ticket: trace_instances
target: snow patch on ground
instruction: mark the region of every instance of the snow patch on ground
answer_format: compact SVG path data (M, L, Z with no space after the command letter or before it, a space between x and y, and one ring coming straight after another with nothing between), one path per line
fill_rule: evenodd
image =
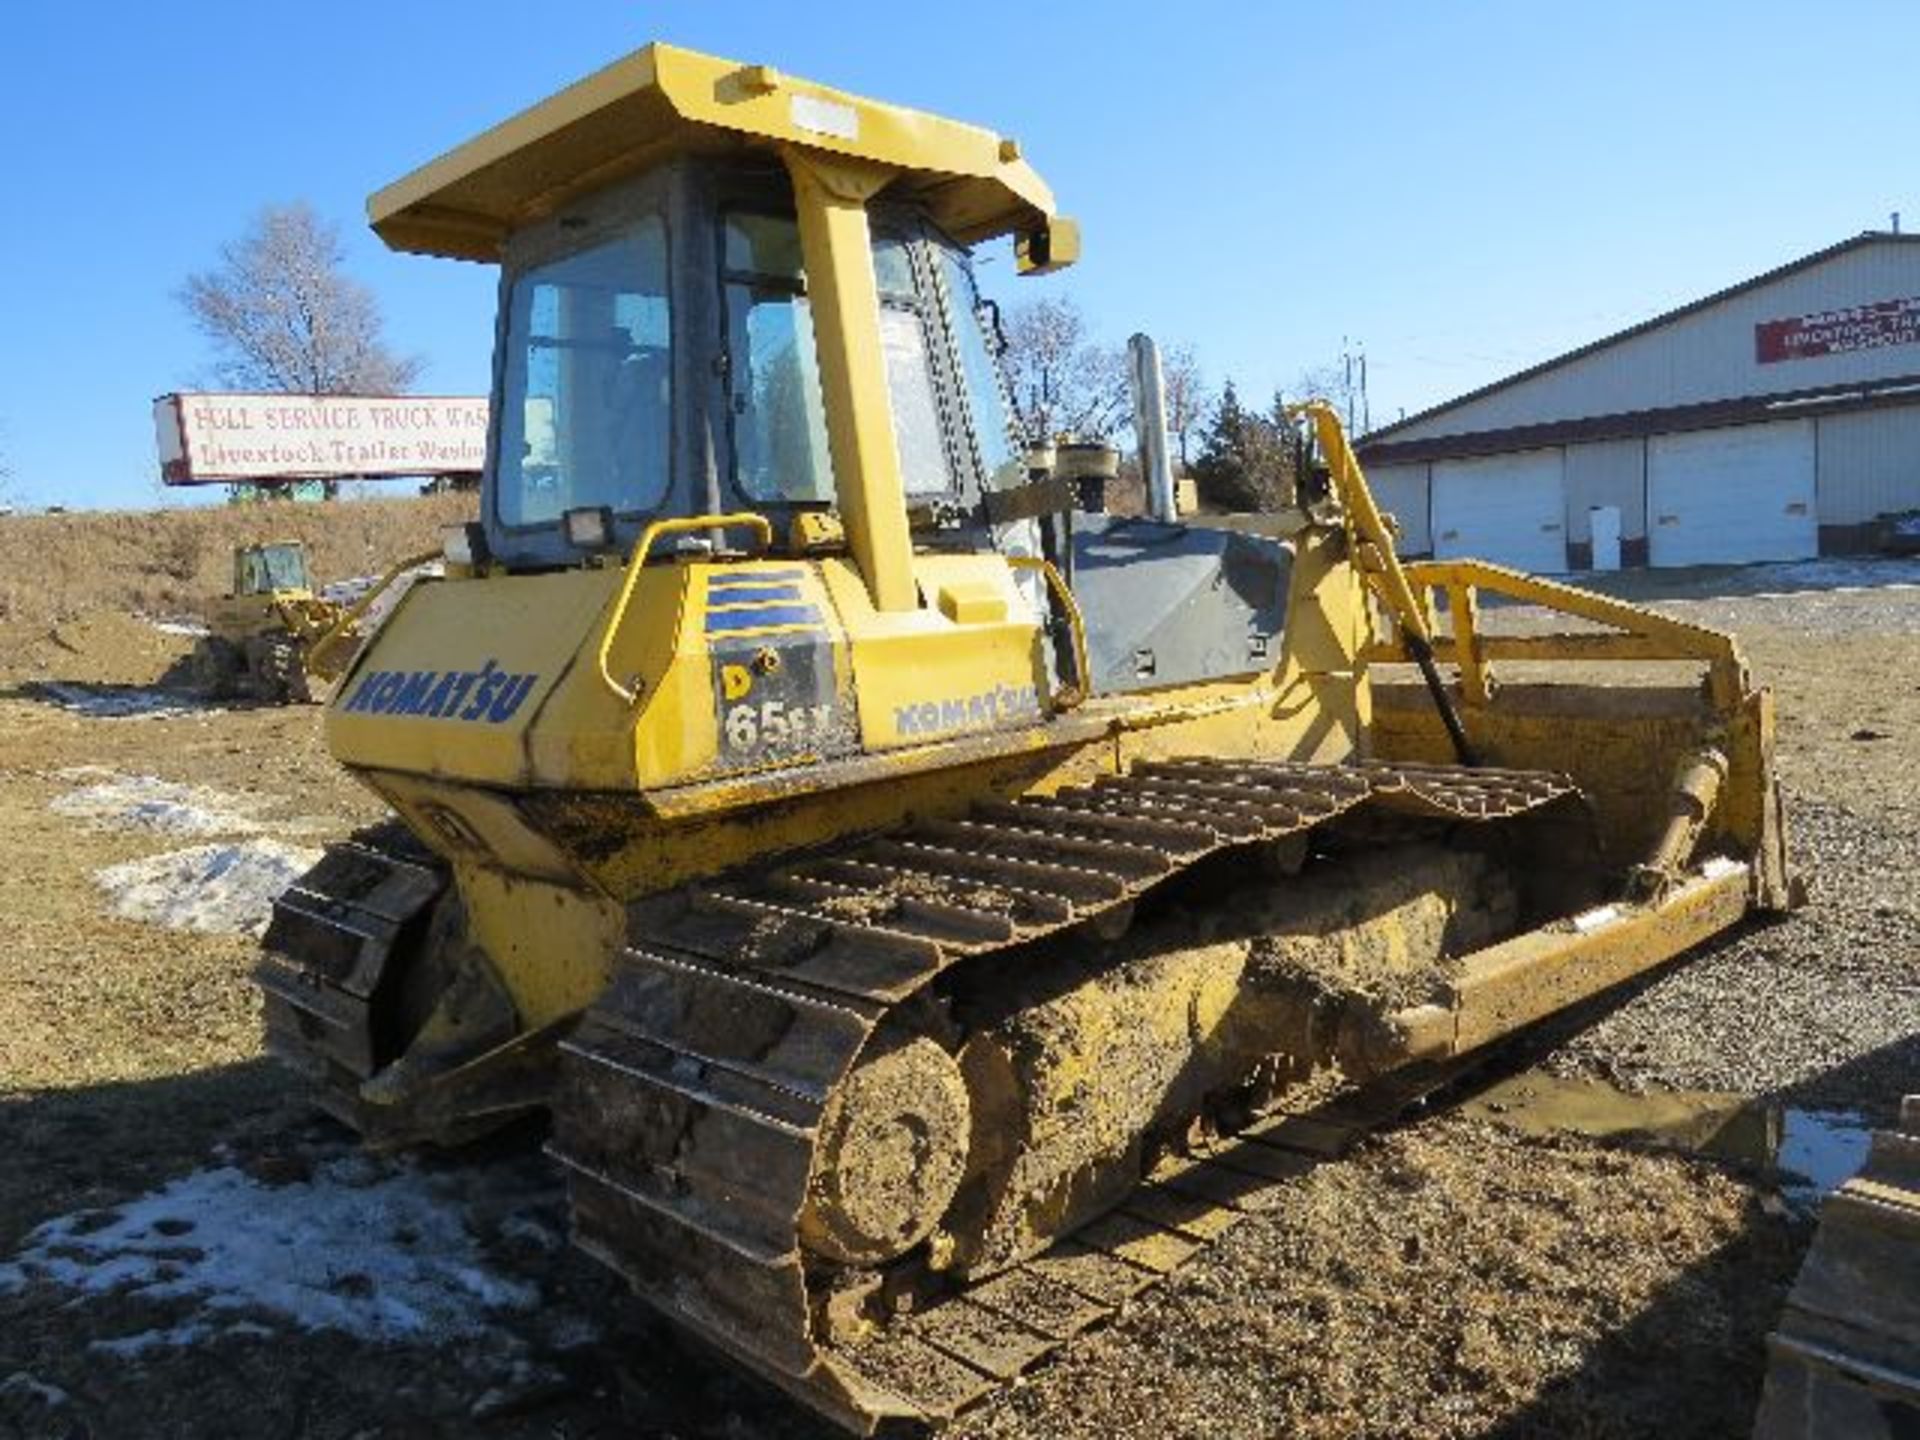
M141 687L43 680L34 682L29 688L40 697L66 710L93 718L162 718L218 713L216 708L191 696L171 691Z
M12 1261L0 1265L0 1294L45 1282L80 1294L191 1302L193 1309L168 1328L93 1343L93 1348L121 1356L200 1342L216 1335L260 1333L243 1315L264 1312L310 1330L333 1329L372 1341L437 1343L486 1333L504 1313L531 1311L541 1302L538 1288L492 1269L465 1223L460 1179L351 1155L316 1165L309 1180L268 1186L232 1165L197 1171L108 1212L79 1212L38 1226Z
M144 617L155 631L165 634L197 638L210 634L209 627L202 621L191 619L169 619L148 616Z
M0 1383L0 1401L13 1400L27 1400L49 1409L67 1405L71 1400L69 1393L60 1387L39 1380L28 1372L16 1371Z
M195 1322L183 1325L145 1331L126 1336L91 1340L87 1345L88 1351L121 1359L137 1358L155 1350L184 1347L199 1344L213 1334L206 1324Z
M76 780L102 777L49 803L54 812L114 829L128 828L183 835L251 834L265 828L254 815L266 802L203 787L183 785L146 775L127 775L92 767L77 767L59 772L61 779Z
M1806 590L1903 589L1920 585L1920 559L1877 557L1833 557L1799 562L1778 562L1755 566L1748 573L1757 586L1756 597L1763 598Z
M125 918L206 933L232 932L257 936L266 929L273 902L292 881L319 861L319 850L259 839L234 843L204 845L124 862L95 871L95 880L110 897L113 912Z

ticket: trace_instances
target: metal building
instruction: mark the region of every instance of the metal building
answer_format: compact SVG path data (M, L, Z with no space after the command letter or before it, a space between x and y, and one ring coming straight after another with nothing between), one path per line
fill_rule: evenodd
M1476 555L1537 571L1793 559L1874 548L1890 514L1920 510L1920 237L1870 231L1379 430L1358 448L1384 507L1396 514L1409 555Z

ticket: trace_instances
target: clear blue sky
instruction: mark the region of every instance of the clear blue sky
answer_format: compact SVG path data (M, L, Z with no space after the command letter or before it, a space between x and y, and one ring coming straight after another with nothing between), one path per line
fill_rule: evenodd
M222 0L95 7L64 0L18 0L9 7L0 136L6 203L0 231L0 450L29 501L101 506L155 504L150 398L204 378L210 358L172 294L266 203L305 197L346 231L350 269L381 296L395 347L428 357L421 389L449 394L486 389L493 272L471 265L387 255L363 225L365 195L460 140L654 37L957 116L1015 135L1086 233L1085 262L1057 280L1013 282L1003 257L990 282L1008 300L1051 287L1074 294L1110 340L1139 329L1196 345L1208 372L1260 397L1337 354L1344 335L1365 343L1376 421L1415 410L1869 227L1900 209L1920 228L1919 101L1899 65L1920 43L1920 5L1887 3L1249 5L1209 3L795 5L768 0L543 4L333 1L292 11Z

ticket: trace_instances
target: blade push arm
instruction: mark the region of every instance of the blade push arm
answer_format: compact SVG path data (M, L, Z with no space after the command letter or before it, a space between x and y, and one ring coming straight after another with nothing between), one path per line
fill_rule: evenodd
M1333 406L1318 398L1287 408L1288 417L1304 416L1311 421L1329 470L1334 493L1346 516L1350 534L1371 552L1355 556L1361 572L1402 632L1407 650L1421 671L1461 764L1472 765L1479 763L1460 716L1440 676L1434 658L1432 629L1425 608L1418 601L1402 566L1389 531Z

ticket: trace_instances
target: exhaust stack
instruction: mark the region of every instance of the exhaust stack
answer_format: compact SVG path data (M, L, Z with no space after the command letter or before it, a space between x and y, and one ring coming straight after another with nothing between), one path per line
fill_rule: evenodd
M1153 519L1171 522L1177 519L1177 507L1168 446L1164 381L1157 344L1146 334L1133 334L1128 343L1131 387L1134 395L1137 454L1145 486L1147 512Z

